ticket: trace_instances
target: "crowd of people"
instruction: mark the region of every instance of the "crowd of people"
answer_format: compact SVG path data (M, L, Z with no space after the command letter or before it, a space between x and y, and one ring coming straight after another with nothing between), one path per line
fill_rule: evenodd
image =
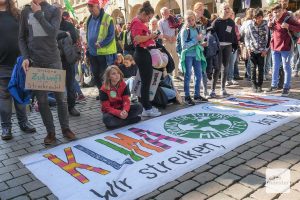
M184 86L184 103L191 106L219 96L224 98L230 95L226 90L226 86L239 85L238 81L243 79L240 75L238 64L242 60L245 65L245 76L252 84L252 92L263 93L262 85L264 80L271 79L271 84L266 93L282 90L282 96L288 96L291 87L292 71L297 78L300 67L300 10L293 13L288 10L288 0L281 0L266 10L259 8L247 8L245 18L237 17L228 3L223 3L218 13L210 14L202 2L196 3L191 10L187 10L184 16L171 14L170 10L164 6L160 11L161 18L155 12L149 1L144 2L136 17L122 26L114 24L114 20L100 5L98 0L88 0L87 5L91 16L78 23L57 3L51 5L44 0L34 0L20 11L16 8L13 0L0 0L0 104L2 140L12 139L12 101L14 101L18 121L21 130L30 134L36 131L27 118L25 105L12 98L8 87L17 58L21 56L23 69L25 73L32 67L36 67L66 70L66 92L34 91L31 99L40 113L47 132L44 142L46 145L56 143L55 128L49 102L55 102L63 136L70 140L74 140L76 136L69 126L69 115L80 117L80 113L75 107L77 101L86 99L79 87L85 85L95 85L99 92L96 99L100 101L104 124L110 129L138 122L144 117L156 117L162 114L155 106L165 100L183 102L173 83L174 78L182 81ZM150 100L150 88L154 69L160 71L162 75L154 100ZM141 84L140 95L133 93L136 75L139 74ZM192 96L190 88L192 78L195 90ZM91 83L87 84L84 80L91 76ZM219 94L216 90L219 78L220 88Z

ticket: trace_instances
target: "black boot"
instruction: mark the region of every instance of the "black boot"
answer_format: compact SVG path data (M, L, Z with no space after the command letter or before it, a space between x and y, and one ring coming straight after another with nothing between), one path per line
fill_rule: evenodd
M26 133L32 133L36 132L36 130L34 126L28 122L23 123L19 124L19 126L22 131Z

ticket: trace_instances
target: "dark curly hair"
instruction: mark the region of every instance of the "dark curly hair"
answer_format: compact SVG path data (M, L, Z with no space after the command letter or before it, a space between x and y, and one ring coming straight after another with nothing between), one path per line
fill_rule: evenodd
M154 14L154 10L150 3L150 1L145 1L139 11L140 14L144 12L146 15Z
M20 10L16 7L15 2L14 0L7 0L5 1L7 10L16 20L19 20L20 16Z

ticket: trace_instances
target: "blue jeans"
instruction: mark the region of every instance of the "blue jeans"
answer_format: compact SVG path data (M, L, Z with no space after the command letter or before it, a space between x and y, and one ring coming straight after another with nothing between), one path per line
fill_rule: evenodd
M268 75L269 72L272 67L272 54L270 48L268 52L267 51L267 56L265 58L264 73L264 75Z
M172 100L172 99L176 98L176 92L173 90L169 88L163 87L161 87L161 88L166 95L168 99L168 100Z
M234 77L234 70L235 62L237 58L237 52L236 50L233 54L233 51L230 55L229 63L228 68L228 72L227 81L232 81Z
M281 63L283 64L284 74L284 83L283 88L286 89L290 89L291 79L291 67L290 63L291 55L291 51L272 51L273 68L272 77L272 87L276 87L278 86L279 76L279 70Z
M298 72L300 69L300 44L297 44L298 56L297 62L296 63L294 67L294 71Z
M193 66L195 77L195 91L194 95L195 97L199 97L200 95L200 87L201 79L202 75L201 62L196 60L196 56L186 56L185 61L185 65L186 71L184 75L184 87L185 97L191 96L190 95L190 86L191 72Z
M26 123L28 121L26 111L26 105L22 105L12 98L8 90L7 89L8 84L10 80L10 78L0 78L0 110L1 124L2 128L12 128L12 124L11 120L12 114L12 102L14 101L15 108L18 121L19 125L22 124Z

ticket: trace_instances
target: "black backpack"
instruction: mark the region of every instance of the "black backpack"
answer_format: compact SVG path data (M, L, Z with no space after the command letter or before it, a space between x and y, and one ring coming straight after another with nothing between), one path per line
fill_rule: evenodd
M158 107L166 108L166 107L168 103L168 99L166 95L163 91L161 87L159 86L158 86L155 96L152 102L152 104Z
M68 62L66 63L72 64L76 63L81 57L81 52L79 48L78 48L76 44L73 44L73 42L71 36L68 35L68 36L61 39L57 41L58 43L58 47L60 51L61 57L62 57Z

